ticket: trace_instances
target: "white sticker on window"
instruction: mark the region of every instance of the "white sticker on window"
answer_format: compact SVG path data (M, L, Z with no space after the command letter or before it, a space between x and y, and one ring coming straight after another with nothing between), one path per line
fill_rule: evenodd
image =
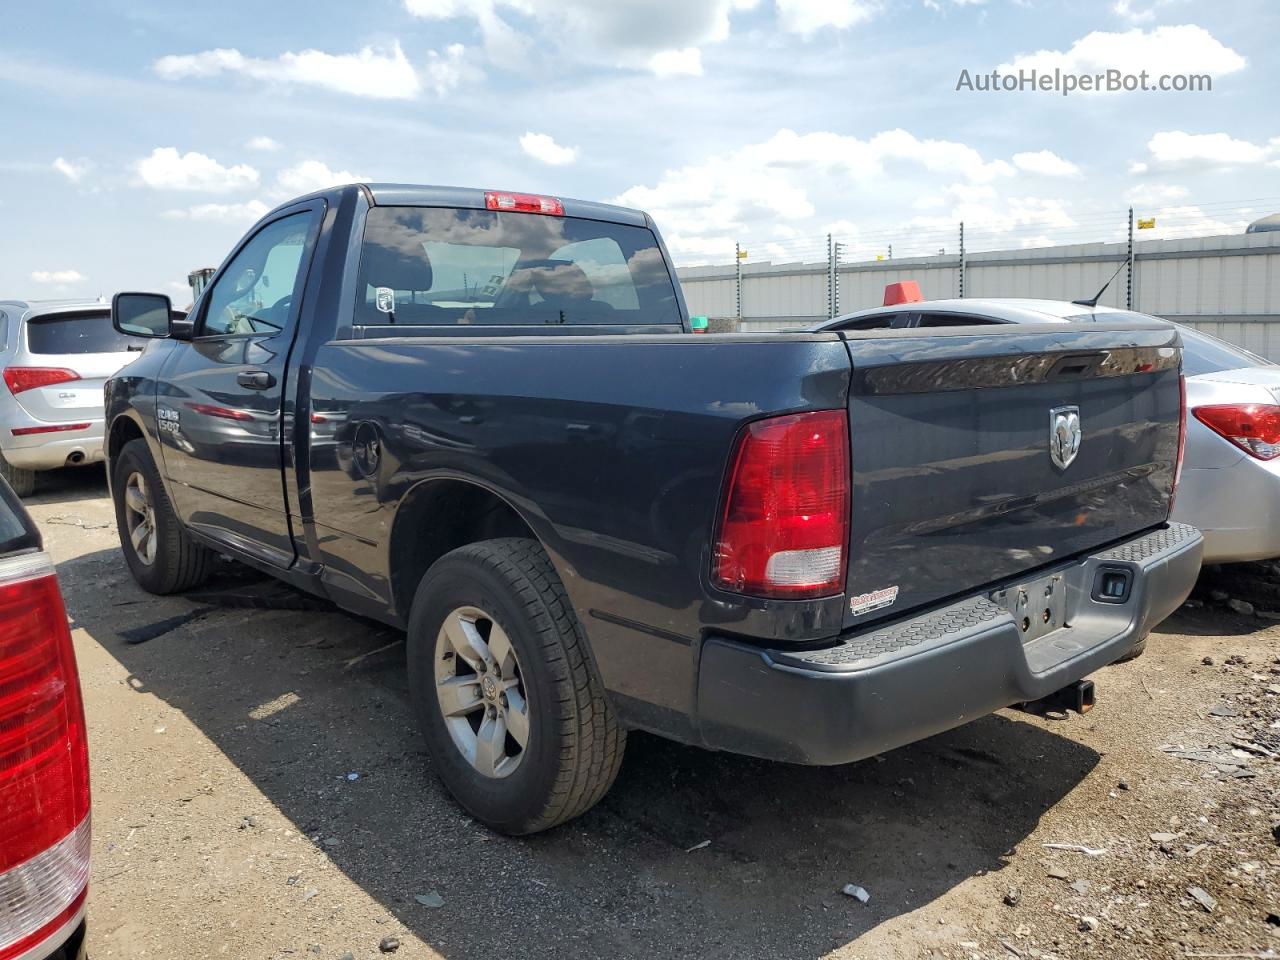
M860 615L892 605L896 600L899 590L899 586L895 585L890 587L851 597L849 603L852 615Z
M393 313L395 309L395 292L393 288L385 287L375 287L375 306L378 311L386 313Z

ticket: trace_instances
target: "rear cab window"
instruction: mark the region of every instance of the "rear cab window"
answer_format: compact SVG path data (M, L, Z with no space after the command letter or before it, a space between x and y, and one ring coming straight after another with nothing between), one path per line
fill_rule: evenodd
M354 323L359 326L420 325L430 326L663 325L678 327L682 323L674 284L654 233L645 227L571 217L471 209L382 206L372 208L367 215L357 286Z
M113 328L108 311L65 313L29 317L25 324L28 351L33 354L64 355L125 352L130 350L141 351L146 341L142 338L121 334Z

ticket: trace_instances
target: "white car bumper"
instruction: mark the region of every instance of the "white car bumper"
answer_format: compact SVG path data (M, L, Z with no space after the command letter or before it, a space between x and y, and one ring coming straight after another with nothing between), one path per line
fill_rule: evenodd
M1220 563L1254 561L1280 556L1280 460L1262 461L1243 454L1237 461L1229 466L1204 469L1185 467L1177 493L1172 519L1192 525L1201 530L1204 538L1203 563Z
M104 458L103 445L103 421L98 419L81 429L13 436L9 427L1 428L7 436L0 437L0 451L6 461L16 468L34 470L47 470L70 466L101 462Z

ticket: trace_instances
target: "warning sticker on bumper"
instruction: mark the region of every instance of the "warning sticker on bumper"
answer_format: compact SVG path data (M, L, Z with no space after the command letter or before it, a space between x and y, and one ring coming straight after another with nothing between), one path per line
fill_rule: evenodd
M887 607L895 603L900 588L895 585L883 589L851 597L849 603L851 613L856 616Z

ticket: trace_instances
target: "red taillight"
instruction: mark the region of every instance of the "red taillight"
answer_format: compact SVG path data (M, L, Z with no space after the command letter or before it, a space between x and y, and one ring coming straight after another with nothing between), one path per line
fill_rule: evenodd
M3 373L4 381L13 395L32 389L80 379L79 375L72 370L61 368L23 367L7 367Z
M83 900L89 872L89 786L86 732L76 664L63 603L51 563L45 554L25 554L0 561L0 904L0 960L19 955L67 922Z
M88 429L92 425L86 422L84 423L56 424L49 424L36 427L10 428L13 436L25 436L45 433L64 432Z
M1199 406L1192 411L1198 420L1257 459L1270 461L1280 455L1280 406L1273 404L1249 403Z
M845 579L849 514L850 464L847 413L842 410L789 415L753 422L740 434L727 481L721 518L714 544L712 577L715 585L725 590L757 596L796 599L841 593Z
M486 192L484 196L487 209L496 211L533 213L556 216L564 216L564 211L561 201L555 197L502 192Z

